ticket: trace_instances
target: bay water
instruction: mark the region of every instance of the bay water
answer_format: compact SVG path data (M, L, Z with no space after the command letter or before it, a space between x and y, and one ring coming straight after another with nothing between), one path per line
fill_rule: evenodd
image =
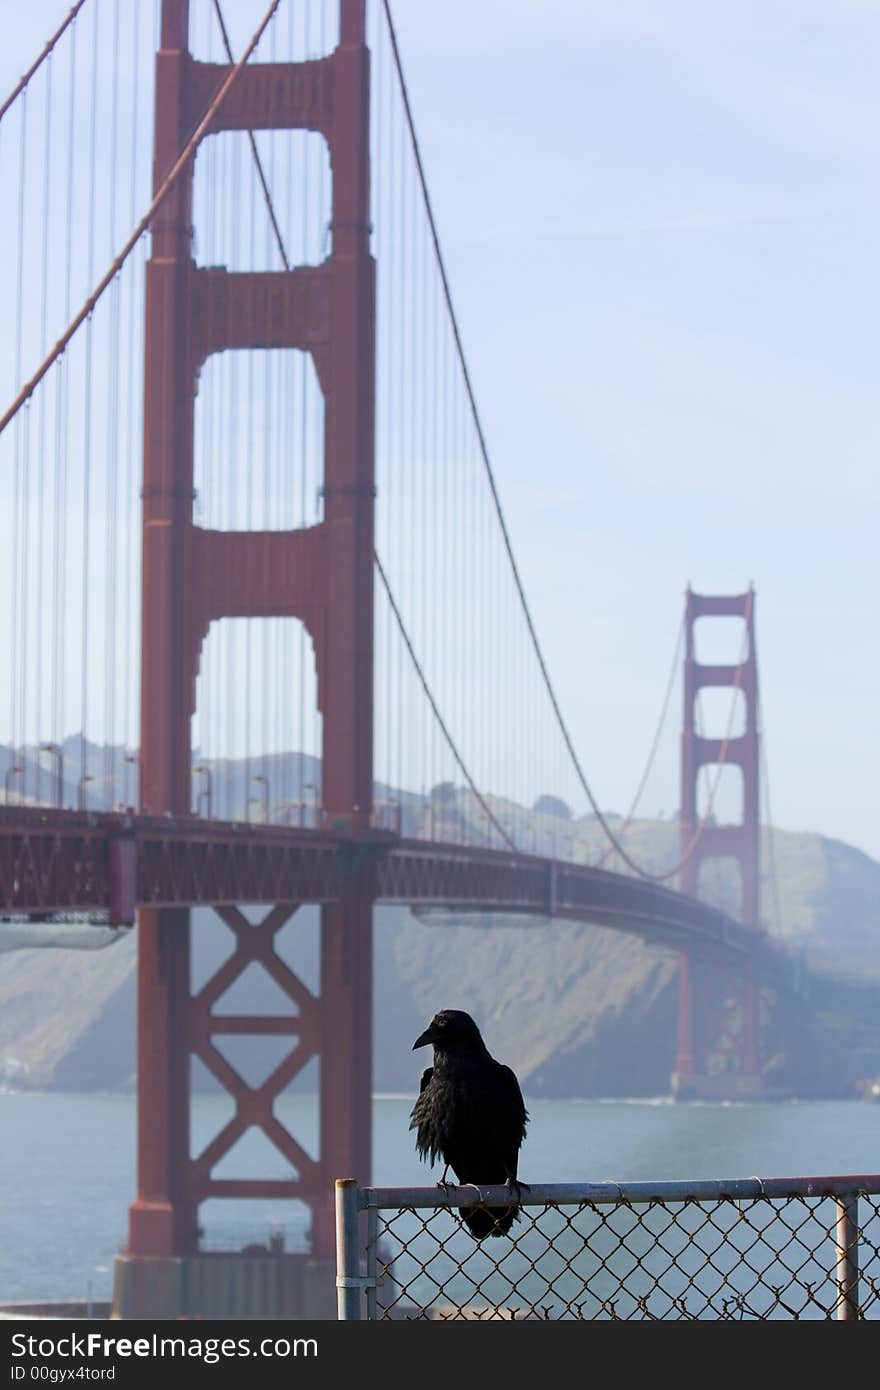
M862 1101L798 1101L746 1104L676 1104L664 1097L653 1101L527 1099L531 1119L521 1156L520 1177L534 1183L794 1177L880 1173L880 1106ZM136 1114L132 1094L7 1092L0 1095L0 1302L111 1298L113 1259L125 1243L128 1207L135 1193ZM300 1204L280 1201L210 1201L201 1208L205 1248L238 1249L280 1233L288 1250L306 1248L308 1211ZM375 1096L373 1182L382 1186L434 1185L442 1170L419 1163L408 1124L414 1096ZM252 1129L214 1171L216 1176L290 1177L286 1160ZM277 1102L277 1116L308 1151L315 1153L318 1127L317 1104L311 1096L288 1096ZM199 1152L229 1118L229 1101L217 1095L196 1095L193 1106L192 1147Z

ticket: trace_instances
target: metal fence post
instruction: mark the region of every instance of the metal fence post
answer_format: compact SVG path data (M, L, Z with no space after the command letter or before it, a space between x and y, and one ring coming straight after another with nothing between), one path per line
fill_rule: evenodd
M358 1184L356 1179L337 1179L335 1185L337 1272L337 1320L362 1320L362 1289L364 1281L360 1276L359 1228L358 1211Z
M836 1272L838 1291L837 1320L857 1320L859 1316L859 1262L858 1239L858 1194L836 1197L837 1217L836 1224L837 1268Z

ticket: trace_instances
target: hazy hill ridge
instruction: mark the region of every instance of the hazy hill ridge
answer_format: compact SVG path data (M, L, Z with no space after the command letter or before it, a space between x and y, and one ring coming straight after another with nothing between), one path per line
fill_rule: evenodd
M437 1007L463 1007L475 1015L496 1054L515 1067L528 1093L561 1096L625 1096L665 1094L674 1059L676 1003L674 955L626 934L568 923L535 924L532 919L430 917L420 922L405 910L377 908L375 940L375 1089L408 1092L417 1084L419 1068L411 1053L412 1041ZM811 981L808 996L792 1003L767 995L765 1057L776 1079L799 1095L850 1095L861 1077L880 1072L880 864L847 845L815 835L774 831L772 859L777 868L777 896L765 876L763 902L767 928L803 954ZM135 1061L135 934L100 952L41 950L0 953L0 1076L7 1084L70 1089L108 1089L132 1086ZM310 986L317 989L317 910L302 908L282 935L281 950ZM228 931L209 911L195 913L194 952L196 983L220 963L229 947ZM627 842L636 856L658 865L673 862L678 830L670 821L644 821L635 826ZM239 1012L277 1007L272 981L255 968L218 1007ZM733 876L715 870L705 894L735 911ZM599 830L593 822L568 822L564 830L584 847ZM242 1071L258 1064L259 1039L240 1041Z

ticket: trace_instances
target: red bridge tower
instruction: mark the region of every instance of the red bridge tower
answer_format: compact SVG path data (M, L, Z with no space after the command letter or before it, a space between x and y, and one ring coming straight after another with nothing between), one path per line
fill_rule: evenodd
M192 164L155 214L147 275L144 462L141 732L141 810L149 814L190 814L192 720L199 653L211 622L233 616L295 616L305 624L314 645L323 728L323 803L329 823L358 832L369 827L372 796L375 266L369 248L369 56L365 41L364 0L340 0L340 45L326 57L307 62L246 64L219 108L209 132L299 128L321 133L329 147L333 180L332 253L321 265L274 273L235 273L198 266L193 259ZM138 919L138 1191L131 1209L128 1247L117 1263L115 1308L122 1317L189 1314L242 1315L253 1309L258 1283L263 1316L320 1316L335 1306L333 1180L342 1175L369 1181L371 1144L372 1008L372 890L368 870L353 868L346 897L321 909L320 998L311 993L274 952L274 937L299 904L281 902L253 927L234 904L218 908L236 938L235 953L197 994L191 989L189 909L141 910ZM325 401L324 520L293 532L210 531L193 524L193 425L197 374L208 356L227 349L295 348L310 353ZM154 184L157 190L232 68L197 61L188 53L189 0L164 0L156 70ZM312 1209L312 1255L258 1261L249 1274L247 1255L205 1255L199 1251L198 1205L217 1196L301 1199ZM314 1055L320 1058L320 1153L311 1158L273 1113L274 1098ZM234 1098L235 1115L200 1155L190 1153L190 1062L195 1054ZM254 960L263 966L292 1001L289 1015L255 1018L214 1015L213 1003ZM290 1052L260 1087L249 1087L212 1044L215 1034L289 1034ZM251 1125L261 1129L293 1176L270 1181L214 1179L211 1169Z

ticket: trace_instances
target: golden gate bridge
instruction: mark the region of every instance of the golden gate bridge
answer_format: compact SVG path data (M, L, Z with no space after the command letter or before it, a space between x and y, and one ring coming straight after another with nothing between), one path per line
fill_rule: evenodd
M583 921L635 933L679 953L678 1095L748 1097L762 1094L759 986L786 969L761 924L758 896L759 744L754 595L686 595L679 862L664 869L640 864L596 801L563 715L521 579L464 352L388 3L269 4L236 54L219 0L163 0L155 7L78 0L0 108L11 240L0 450L4 524L1 623L9 658L0 725L7 748L0 825L0 913L35 927L73 915L124 927L138 921L138 1173L119 1276L121 1307L149 1312L173 1304L169 1271L200 1257L199 1206L212 1197L304 1200L312 1210L312 1260L332 1266L334 1178L370 1179L373 907L378 903ZM526 807L547 790L591 812L605 839L592 860L539 853ZM315 1157L275 1115L275 1099L314 1058L320 1062L320 1143ZM190 1151L190 1067L197 1057L234 1100L234 1115L198 1154ZM309 989L274 947L302 904L320 905L320 989ZM217 1177L213 1170L251 1126L263 1132L292 1170L285 1179ZM209 906L232 936L228 959L196 990L190 970L190 910ZM286 997L287 1013L236 1016L214 1008L250 965L264 969ZM247 1084L223 1054L218 1039L277 1036L290 1046L260 1085ZM697 799L700 772L728 765L742 770L742 817L723 825ZM737 661L705 666L695 655L694 626L713 615L740 619L744 641ZM741 910L736 918L699 899L701 864L732 857L741 875ZM745 703L743 729L710 739L698 727L699 692L727 688ZM442 815L406 816L394 788L444 788Z

